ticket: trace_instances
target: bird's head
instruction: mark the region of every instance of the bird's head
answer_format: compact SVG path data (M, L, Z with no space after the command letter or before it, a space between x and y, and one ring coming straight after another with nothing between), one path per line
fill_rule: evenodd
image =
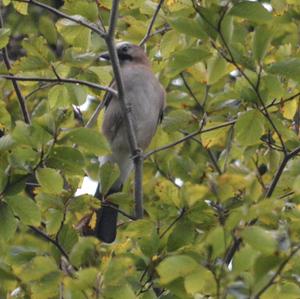
M116 47L118 57L121 65L128 64L140 64L149 65L149 61L146 54L142 48L136 45L132 44L128 42L121 42L123 43L118 43ZM107 60L110 60L110 56L108 52L106 52L102 54L101 53L100 58Z

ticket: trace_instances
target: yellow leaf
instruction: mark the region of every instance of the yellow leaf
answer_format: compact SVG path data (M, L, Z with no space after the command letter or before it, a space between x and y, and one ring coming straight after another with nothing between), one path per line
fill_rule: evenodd
M295 100L288 102L285 103L282 109L283 113L283 116L288 119L292 120L294 117L297 110L298 105L298 101L296 98Z

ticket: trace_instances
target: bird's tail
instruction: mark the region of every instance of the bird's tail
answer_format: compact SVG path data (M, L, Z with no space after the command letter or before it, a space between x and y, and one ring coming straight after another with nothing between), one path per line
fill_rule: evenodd
M111 203L108 205L103 205L97 212L97 218L95 234L97 238L104 242L108 243L112 243L115 240L117 231L117 225L118 209L117 211L118 206Z
M112 203L108 201L104 203L102 202L101 208L97 210L96 215L96 221L95 236L102 241L106 243L111 243L115 240L117 232L118 209L118 205ZM113 193L119 192L122 188L122 184L115 184L108 192L106 196ZM95 196L97 198L101 200L102 196L99 190L99 184Z

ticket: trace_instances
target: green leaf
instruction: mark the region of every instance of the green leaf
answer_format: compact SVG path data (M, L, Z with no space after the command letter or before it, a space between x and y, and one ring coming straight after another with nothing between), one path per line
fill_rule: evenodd
M97 131L93 129L85 128L77 128L73 130L72 130L66 134L65 138L68 139L79 146L80 147L85 151L92 154L97 155L102 155L107 153L109 149L109 147L106 140L102 134L101 134Z
M186 245L188 245L192 243L195 236L194 230L193 228L193 224L187 221L179 221L174 228L168 239L167 244L168 251L174 251Z
M6 197L7 202L13 211L20 219L23 223L28 225L39 226L41 221L41 214L39 209L35 202L30 198L26 196L22 195L13 195L15 196L10 196Z
M70 255L70 259L72 263L76 266L79 266L89 259L89 254L90 256L93 252L95 247L96 241L94 238L82 238L74 245L71 251Z
M63 7L63 10L68 13L66 14L75 15L80 15L84 17L93 22L97 21L98 17L98 8L96 2L78 0L76 1L72 1L68 2L66 1ZM101 4L102 6L102 1Z
M52 44L56 44L57 40L57 33L56 28L53 22L50 17L45 16L41 16L39 19L39 29L42 34L47 40L48 42Z
M100 177L101 193L105 195L116 181L119 176L120 173L118 165L108 162L101 166L100 171Z
M260 138L262 135L264 131L264 119L262 115L256 110L250 110L240 116L237 121L235 125L236 135L237 140L244 146L247 146L259 143L260 142Z
M14 7L16 11L23 15L27 15L28 11L28 3L24 3L16 1L14 1L12 2Z
M263 59L266 53L272 39L273 35L273 33L269 26L268 26L262 25L264 26L257 26L254 34L253 45L253 55L256 61L261 62Z
M193 129L194 126L198 124L197 120L194 118L192 113L188 111L182 110L174 110L165 116L163 122L163 126L165 131L170 132L178 130L184 130Z
M67 19L60 19L56 24L57 29L58 31L63 37L66 42L72 46L80 48L85 51L89 49L91 40L91 30L74 22ZM75 17L79 20L83 18L79 16L78 16Z
M0 49L4 48L8 43L9 42L10 30L9 28L0 28Z
M266 230L261 227L257 226L247 227L242 233L242 236L245 242L255 249L265 254L272 254L277 248L277 242L274 236L271 232Z
M54 169L48 168L41 168L36 171L36 175L37 179L43 190L47 193L52 193L56 194L60 193L63 189L63 179L58 171Z
M50 153L47 165L51 168L60 169L68 173L73 174L82 174L84 165L85 165L84 159L82 155L78 150L74 149L75 148L60 146L62 147L55 147Z
M10 239L14 236L17 226L17 221L12 212L10 208L6 203L2 202L0 202L0 240L8 241Z
M201 22L200 24L199 19L194 19L181 17L172 18L169 22L172 27L177 31L181 33L187 34L187 35L203 39L207 37L206 33L205 32L202 27Z
M214 56L208 60L207 67L207 71L208 75L207 82L209 85L215 84L217 82L227 73L226 67L227 65L226 61L222 58L218 56Z
M272 20L272 14L266 9L264 7L261 3L257 2L244 1L236 4L233 7L230 11L229 14L243 18L247 19L251 21L263 23L268 22Z
M197 269L199 265L198 264L194 259L189 256L185 255L176 255L178 256L173 256L165 258L158 266L156 269L160 277L160 282L163 284L167 284L180 277L184 277L186 276Z
M22 277L22 281L24 282L28 282L36 280L40 280L43 277L50 273L54 272L58 272L58 269L55 261L52 257L46 256L35 256L30 262L25 264L22 268L19 275Z
M198 267L196 271L190 274L185 278L184 282L185 288L187 292L188 293L193 295L197 293L214 292L214 290L216 286L215 280L211 271L200 265L198 265Z
M268 67L267 71L274 74L278 74L288 78L293 79L299 82L300 80L300 58L289 58L291 59L286 59L280 62L275 63Z
M50 105L50 108L59 108L57 107L67 108L71 106L71 102L69 96L68 90L66 86L64 85L56 85L49 90L48 97L48 101Z
M182 71L198 62L203 60L209 57L211 55L210 54L207 50L199 48L190 48L188 49L182 50L174 54L170 59L169 65L167 70L167 74L169 77L173 77Z

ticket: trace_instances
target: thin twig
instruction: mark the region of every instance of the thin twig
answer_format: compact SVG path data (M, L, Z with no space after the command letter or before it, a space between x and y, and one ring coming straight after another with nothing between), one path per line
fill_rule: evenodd
M62 246L55 240L54 240L47 235L47 234L35 227L30 225L29 228L44 239L48 241L54 245L68 261L69 263L70 261L69 257L68 255Z
M184 216L187 210L185 209L187 208L182 208L179 214L169 225L161 234L159 237L161 240L171 228Z
M31 77L16 76L0 74L0 78L11 80L23 81L44 82L63 83L78 84L97 89L109 92L115 95L117 95L117 91L110 87L104 86L94 83L87 81L77 79L69 78L51 78Z
M276 186L283 172L285 167L289 160L296 156L300 153L300 147L297 147L296 149L284 156L284 157L269 187L266 193L266 198L267 198L271 197Z
M18 2L23 2L37 6L47 10L53 13L58 16L62 17L69 20L88 28L99 35L100 37L104 38L106 37L106 33L101 30L93 24L86 20L82 18L78 19L80 18L73 17L60 11L61 10L55 9L55 8L41 2L34 0L15 0Z
M200 128L194 132L189 134L182 138L172 143L168 144L164 146L159 147L153 150L146 153L145 152L144 159L145 159L154 154L163 150L169 149L190 139L197 135L212 131L223 128L229 126L231 126L235 124L236 120L233 120L210 128L204 129Z
M12 83L18 99L19 104L24 120L27 124L30 124L31 123L30 118L26 105L25 99L22 93L18 83L12 74L10 75L12 78ZM4 47L2 50L3 58L5 65L8 71L10 71L11 67L10 61L9 59L7 47ZM1 11L0 12L0 28L4 28L4 24Z
M32 96L37 92L44 89L50 88L60 83L57 82L56 84L55 82L53 83L44 84L40 86L33 90L25 96L25 98L26 100Z
M180 76L183 81L185 87L188 91L191 96L194 100L202 112L204 111L204 108L193 92L188 83L185 77L183 72L179 74L181 75Z
M139 45L142 46L143 46L150 37L152 29L154 25L157 18L159 12L163 4L164 0L160 0L153 15L149 25L146 33L142 40L140 41Z

